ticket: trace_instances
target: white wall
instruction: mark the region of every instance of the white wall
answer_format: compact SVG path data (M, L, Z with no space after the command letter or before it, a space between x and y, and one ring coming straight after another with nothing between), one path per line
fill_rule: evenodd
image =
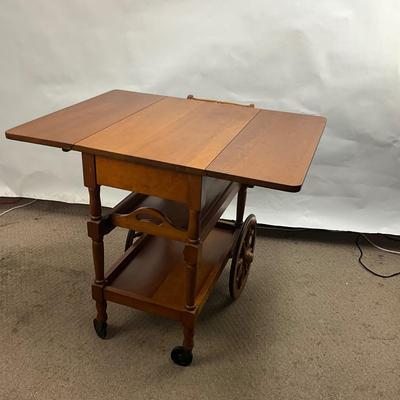
M251 192L248 210L257 214L259 221L272 224L400 234L400 144L399 139L400 117L400 3L395 0L326 0L194 1L184 0L154 1L2 0L0 4L0 131L113 88L117 88L185 97L189 92L202 97L255 103L259 107L325 115L328 119L328 124L302 192L291 194L256 188ZM74 152L64 153L57 149L5 140L2 134L0 146L0 195L33 197L85 203L88 196L82 186L80 155ZM115 196L107 191L104 204L112 204Z

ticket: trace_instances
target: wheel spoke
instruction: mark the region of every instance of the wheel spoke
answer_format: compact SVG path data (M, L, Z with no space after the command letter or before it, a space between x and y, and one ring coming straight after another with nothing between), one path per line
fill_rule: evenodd
M232 264L230 278L230 290L231 296L235 299L237 299L244 288L248 278L250 267L254 257L254 248L256 237L256 220L253 214L246 218L243 224L237 241L235 245L235 249L232 255Z
M253 247L254 241L254 230L251 230L246 237L245 243L247 248Z
M236 282L238 287L240 287L241 279L242 281L243 269L243 260L244 259L240 258L237 263L236 268Z
M252 230L250 245L252 247L254 246L256 231L255 233L255 228L253 229Z
M245 245L246 249L247 248L251 245L252 236L252 233L253 232L249 231L246 236Z
M244 260L245 260L246 264L250 265L252 262L254 258L254 252L250 249L249 248L246 252Z

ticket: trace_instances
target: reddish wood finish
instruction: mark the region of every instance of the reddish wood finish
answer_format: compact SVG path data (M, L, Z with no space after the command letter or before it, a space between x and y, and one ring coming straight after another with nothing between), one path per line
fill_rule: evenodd
M186 301L184 286L185 286L185 261L183 255L185 244L158 237L150 237L138 253L115 279L110 281L108 276L109 284L105 290L106 292L115 288L139 295L150 300L155 303L169 306L177 310L185 311ZM194 293L194 304L199 305L203 302L202 293L208 289L207 279L221 269L226 261L232 245L233 232L227 229L220 229L216 228L210 234L203 244L202 256L198 266L196 283Z
M77 143L74 149L97 153L102 151L112 155L124 156L134 159L142 159L181 166L191 169L204 170L219 153L258 112L253 108L173 98L167 98L154 104L141 112L131 116Z
M239 226L243 221L244 214L247 194L247 187L243 185L240 188L237 198L236 217L236 225Z
M151 95L115 90L6 131L7 138L82 151L137 163L163 167L167 169L235 181L247 185L255 185L288 191L299 191L302 185L326 122L325 118L313 116L264 110L222 102L179 98Z
M257 109L233 104L190 98L185 100L181 99L120 91L113 91L7 131L8 138L82 151L84 185L89 189L90 207L90 220L88 224L88 234L92 241L95 281L92 286L92 295L96 302L97 315L94 324L98 336L105 338L107 326L107 300L123 304L180 321L183 327L183 346L172 351L172 358L181 366L182 357L191 357L196 318L230 257L234 259L230 282L230 290L233 298L237 298L243 289L253 257L256 219L250 215L243 224L247 186L256 185L291 191L300 189L326 122L324 118ZM103 239L116 225L143 233L140 238L128 243L126 251L114 264L108 272L104 272L104 248ZM102 216L100 191L101 185L135 191ZM218 219L236 194L238 194L236 222L232 224L222 224Z
M231 250L237 235L235 229L217 224L218 219L240 188L237 183L170 170L154 166L143 166L120 160L114 160L91 154L83 153L84 184L89 188L91 219L88 223L88 233L92 240L95 282L92 286L92 295L96 302L97 315L94 324L97 334L102 338L106 337L108 300L181 321L184 335L183 345L186 350L192 350L194 343L194 331L196 318L231 254ZM111 231L115 225L159 236L141 235L108 272L104 273L104 253L103 236ZM139 193L129 195L105 215L102 215L99 182L116 187L141 189L159 196L178 198L181 203Z
M200 210L201 206L201 181L201 176L194 177L188 173L150 165L143 165L137 162L132 162L100 156L96 156L96 174L98 184L157 196L166 199L189 204L193 208ZM197 188L193 186L197 180Z
M209 175L240 182L249 185L255 185L290 191L299 191L302 185L326 123L326 118L297 114L262 110L235 138L206 169Z
M162 99L163 96L154 95L118 90L114 90L39 118L11 129L6 132L6 137L11 139L46 145L71 149L74 144L83 139Z

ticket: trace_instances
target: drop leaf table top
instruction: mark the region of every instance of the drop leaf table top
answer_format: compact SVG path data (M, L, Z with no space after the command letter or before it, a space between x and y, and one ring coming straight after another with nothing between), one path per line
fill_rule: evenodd
M119 90L113 90L8 130L6 138L34 143L126 160L238 182L247 185L253 185L294 192L300 191L327 120L323 117L260 109L253 107L215 101L202 101L189 95L187 99Z

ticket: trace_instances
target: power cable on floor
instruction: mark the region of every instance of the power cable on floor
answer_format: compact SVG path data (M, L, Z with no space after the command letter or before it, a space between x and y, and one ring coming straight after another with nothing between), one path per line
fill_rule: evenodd
M356 245L359 251L360 251L360 255L358 261L363 268L375 276L386 279L394 277L400 275L400 271L387 275L381 274L376 272L372 270L362 261L363 255L363 251L361 246L360 239L363 238L368 242L374 247L382 251L397 255L400 255L400 251L391 250L380 246L375 243L364 234L358 233L356 240ZM308 229L306 228L283 228L267 225L262 224L260 227L264 229L272 230L291 231L295 232L298 231L303 231ZM394 241L400 241L400 238L395 238L389 235L383 234L383 236Z
M0 217L12 211L29 205L37 201L37 199L36 199L34 200L33 200L27 203L17 206L11 208L2 212L1 214L0 212Z
M364 234L360 233L358 234L360 235L366 240L374 247L382 251L397 255L400 255L400 251L391 250L391 249L384 248L380 246L375 243Z
M374 275L378 277L385 278L391 278L400 275L400 271L388 275L384 275L376 272L372 270L364 264L362 260L363 256L363 251L360 243L360 239L363 237L364 238L375 247L383 251L389 252L393 254L399 255L400 253L392 250L386 249L380 247L375 244L363 234L359 233L357 236L356 240L356 244L359 250L360 254L358 260L361 266L369 272Z
M400 238L398 237L393 237L393 235L385 234L383 234L381 235L388 239L394 241L400 241Z

